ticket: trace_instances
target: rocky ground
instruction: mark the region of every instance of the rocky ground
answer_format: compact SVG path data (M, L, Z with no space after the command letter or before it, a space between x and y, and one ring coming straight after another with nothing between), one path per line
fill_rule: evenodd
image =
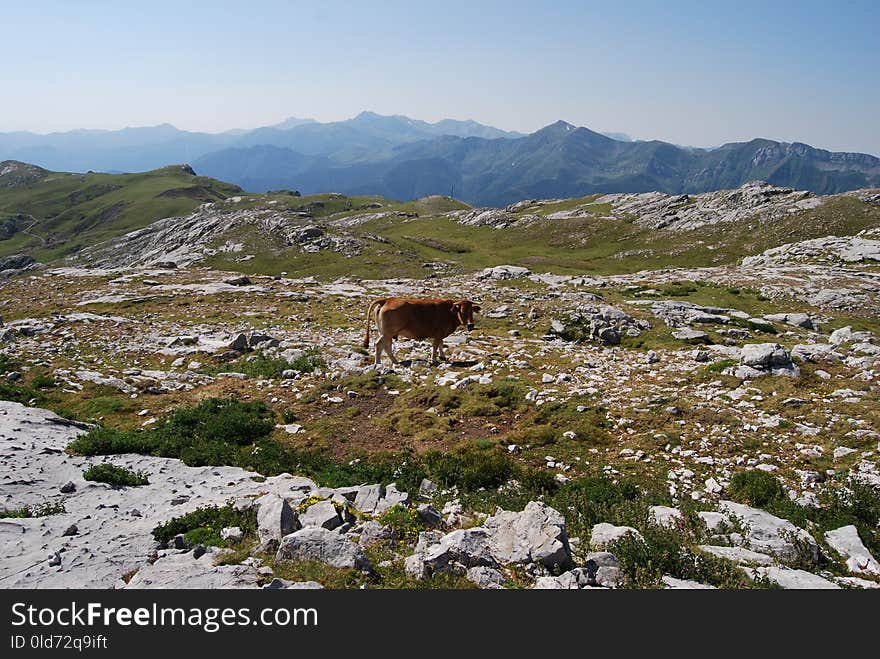
M880 241L871 229L858 236L825 238L787 245L727 266L646 271L620 275L562 275L503 265L476 272L411 279L320 279L257 276L194 267L161 268L168 250L157 251L148 269L128 263L117 249L105 269L61 267L25 272L2 283L2 399L0 418L2 587L532 587L536 588L695 587L880 587L877 525L880 437L880 322ZM219 465L192 454L81 453L67 445L101 427L148 438L176 410L214 399L264 403L273 421L268 442L299 452L297 460L257 463L261 440ZM484 307L475 331L447 338L451 362L432 366L427 343L397 341L400 364L372 366L372 353L362 348L364 311L372 298L387 295L469 297ZM242 524L225 526L208 540L182 532L160 541L153 529L204 507L228 505ZM83 479L86 468L107 462L148 475L149 485L121 486ZM631 212L647 195L615 195L597 201ZM375 481L357 469L385 463L392 455L398 466ZM257 211L240 211L235 221L274 230ZM283 238L306 245L327 237L319 229ZM457 469L439 470L439 455L463 455ZM777 195L795 205L816 201L788 190ZM503 222L470 211L461 222ZM752 485L772 492L753 492L738 473L759 474ZM168 244L155 224L144 240ZM193 255L186 238L176 245Z

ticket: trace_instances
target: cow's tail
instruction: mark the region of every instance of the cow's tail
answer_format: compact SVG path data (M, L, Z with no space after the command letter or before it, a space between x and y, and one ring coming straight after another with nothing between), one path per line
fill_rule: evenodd
M365 349L369 347L372 316L374 309L379 308L386 303L387 299L377 299L370 304L367 311L365 321L365 337L363 342L363 346Z

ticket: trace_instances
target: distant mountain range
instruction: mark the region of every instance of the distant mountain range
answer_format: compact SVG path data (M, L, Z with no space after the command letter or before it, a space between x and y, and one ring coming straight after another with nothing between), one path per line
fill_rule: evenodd
M803 144L760 139L708 149L683 147L659 141L634 141L620 133L603 134L560 121L526 136L470 121L443 120L433 124L399 115L385 116L366 111L351 119L327 124L294 117L274 126L215 134L181 131L169 125L113 131L82 130L44 135L29 133L0 133L0 160L11 159L33 163L56 171L144 171L172 163L189 162L198 173L233 183L251 191L291 188L306 194L333 191L348 194L376 194L403 200L447 193L474 205L498 206L528 198L573 197L594 193L659 191L674 194L736 188L746 181L758 179L825 195L880 185L880 159L866 154L829 152Z

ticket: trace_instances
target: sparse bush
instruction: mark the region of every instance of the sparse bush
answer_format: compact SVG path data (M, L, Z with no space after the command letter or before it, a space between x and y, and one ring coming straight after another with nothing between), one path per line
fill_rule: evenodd
M60 503L47 503L40 505L21 506L20 508L0 511L0 518L28 518L41 517L58 514L62 514L66 512L64 504Z
M141 486L149 484L149 480L146 474L141 471L137 472L115 465L104 463L98 465L94 465L88 469L83 474L83 478L90 481L101 482L109 484L115 487L134 486Z
M415 508L409 508L399 505L395 505L380 516L376 521L391 528L396 540L403 542L412 542L417 540L419 532L425 530L425 526Z
M289 368L305 373L309 373L321 368L326 367L326 362L321 356L319 351L315 348L310 348L297 358L290 362Z
M4 381L0 383L0 400L16 402L27 405L32 402L39 402L43 397L41 393L28 386L17 386L8 382Z
M282 379L284 371L291 370L308 373L327 366L317 349L312 348L307 350L300 356L292 361L279 357L270 357L263 354L253 355L245 359L224 364L211 371L215 373L232 372L240 372L257 379Z
M35 389L45 389L57 387L57 384L53 377L47 374L42 373L34 376L31 381L30 386Z
M425 467L431 479L444 486L455 486L467 490L476 490L480 488L497 488L515 476L519 470L515 462L508 456L497 451L490 450L468 449L446 453L432 452L424 456Z
M564 514L571 535L587 537L595 524L602 522L639 527L647 517L648 506L667 502L660 492L649 491L643 492L633 481L625 480L615 482L604 476L591 476L570 481L562 485L556 493L548 499L548 504Z
M723 359L712 363L703 368L705 373L721 373L728 368L736 366L739 362L733 359Z
M778 479L770 473L759 470L740 471L732 476L728 490L731 497L735 500L756 507L763 508L784 497L784 491Z
M189 544L199 544L217 546L228 546L228 542L221 539L219 533L225 527L238 527L242 529L244 539L255 537L257 525L256 520L256 513L254 509L242 512L236 511L230 504L222 507L214 506L202 507L182 516L174 518L154 528L152 532L153 536L159 543L166 544L178 534L184 534Z
M126 431L103 427L95 427L85 434L78 437L68 445L68 451L82 455L107 455L129 453L150 454L152 446L149 432Z
M734 563L714 556L693 551L690 546L694 539L682 531L669 529L649 523L641 529L643 540L629 533L608 548L618 558L621 570L625 577L625 586L632 588L662 588L661 578L666 575L713 585L724 588L746 588L752 585L746 576Z

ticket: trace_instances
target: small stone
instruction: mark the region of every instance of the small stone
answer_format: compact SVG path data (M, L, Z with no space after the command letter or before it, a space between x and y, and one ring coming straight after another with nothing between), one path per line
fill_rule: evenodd
M234 526L236 527L226 527L220 530L220 538L227 541L233 542L239 542L243 537L243 533L240 527Z

